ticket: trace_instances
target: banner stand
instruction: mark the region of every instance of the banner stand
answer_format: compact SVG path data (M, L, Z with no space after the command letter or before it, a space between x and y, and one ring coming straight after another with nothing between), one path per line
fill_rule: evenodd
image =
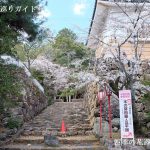
M133 122L133 117L132 106L131 91L129 90L120 90L119 93L119 99L120 115L120 121L121 137L121 145L135 145L134 135Z

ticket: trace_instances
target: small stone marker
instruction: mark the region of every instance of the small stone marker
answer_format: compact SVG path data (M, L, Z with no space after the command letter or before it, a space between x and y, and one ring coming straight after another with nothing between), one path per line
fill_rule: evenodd
M49 146L55 147L59 146L59 141L57 137L53 135L49 134L45 134L44 137L44 143Z

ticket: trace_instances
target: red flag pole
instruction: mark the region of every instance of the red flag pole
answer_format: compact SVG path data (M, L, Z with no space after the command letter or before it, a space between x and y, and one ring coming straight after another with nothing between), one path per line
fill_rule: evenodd
M110 138L112 138L112 129L111 116L111 108L110 99L110 95L108 95L108 100L109 114L109 130L110 136L109 134Z
M100 118L99 122L100 126L100 137L102 134L102 119L101 106L101 96L99 91L98 94L98 98L100 109L99 107Z
M102 135L102 101L100 99L100 135Z
M102 107L103 101L105 97L105 92L103 90L102 94L102 98L100 104L100 128L101 130L100 131L102 136Z
M112 94L111 90L106 86L105 85L105 90L106 94L108 97L108 113L109 117L108 115L109 119L109 137L112 138L112 125L111 118L112 120L111 115L111 106L110 101L111 99L110 98Z

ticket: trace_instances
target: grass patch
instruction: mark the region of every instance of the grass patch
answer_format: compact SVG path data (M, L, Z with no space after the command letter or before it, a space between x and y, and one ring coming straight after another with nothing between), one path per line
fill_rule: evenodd
M142 84L146 86L150 86L150 81L148 80L144 80L143 79Z

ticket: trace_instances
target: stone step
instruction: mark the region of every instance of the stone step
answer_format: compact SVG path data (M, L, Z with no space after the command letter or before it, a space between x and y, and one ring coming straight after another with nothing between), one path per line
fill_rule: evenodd
M89 135L91 136L77 136L65 137L61 138L61 137L58 138L60 142L60 143L65 144L81 144L79 143L86 144L91 144L91 143L95 145L99 145L100 144L100 140L99 142L97 138L96 139L94 135Z
M54 103L55 107L57 107L61 106L61 108L64 107L71 106L75 106L79 108L81 108L83 103L83 101L79 101L75 102L56 102Z
M81 99L71 99L72 102L83 102L85 100L83 99L79 98Z
M92 130L92 129L88 124L87 126L83 125L84 126L80 125L82 126L71 126L65 128L67 129L65 130L70 131L77 130L75 131L86 130ZM58 132L62 129L60 128L47 128L47 131L51 131L50 132L54 131L58 131Z
M57 135L58 137L69 136L84 135L91 135L91 133L84 130L79 130L81 131L66 131L66 133L65 134L60 132L57 133Z
M89 143L87 144L91 143L98 144L98 146L100 142L99 142L97 138L96 138L92 135L88 136L79 136L63 137L58 137L59 142L62 144L78 144L82 143L82 144L86 143L84 144ZM22 136L20 137L15 139L13 143L18 144L16 143L25 144L39 144L44 143L44 136Z
M30 131L42 129L43 130L47 128L50 128L54 130L59 130L61 128L62 122L61 122L59 123L58 123L54 126L50 125L46 125L44 126L43 124L39 126L34 127L32 124L30 124L24 128L26 129L24 130ZM65 121L65 124L66 128L70 129L71 128L75 127L79 127L79 126L83 128L89 128L90 126L90 124L86 122L82 121L73 121L73 120L69 122L67 121Z
M60 129L59 131L57 130L52 130L47 132L53 133L55 133L55 135L60 136L64 136L64 135L68 136L81 135L89 135L90 132L90 136L92 131L93 130L87 130L87 127L86 129L82 128L84 129L80 128L76 129L78 128L70 128L72 129L67 129L67 130L65 134L60 132ZM25 136L29 136L27 135L32 136L41 136L45 134L46 132L47 131L25 131L20 135Z
M27 145L25 144L19 144L15 145L16 144L12 145L8 145L1 148L0 146L0 150L106 150L108 149L103 146L91 144L83 145L76 145L78 144L72 145L73 144L69 145L70 144L61 145L58 147L51 147L40 144L41 145L37 144L32 145L28 144Z
M14 142L14 143L18 144L16 143L29 144L40 144L44 142L44 137L42 136L22 136L20 137L15 139Z

